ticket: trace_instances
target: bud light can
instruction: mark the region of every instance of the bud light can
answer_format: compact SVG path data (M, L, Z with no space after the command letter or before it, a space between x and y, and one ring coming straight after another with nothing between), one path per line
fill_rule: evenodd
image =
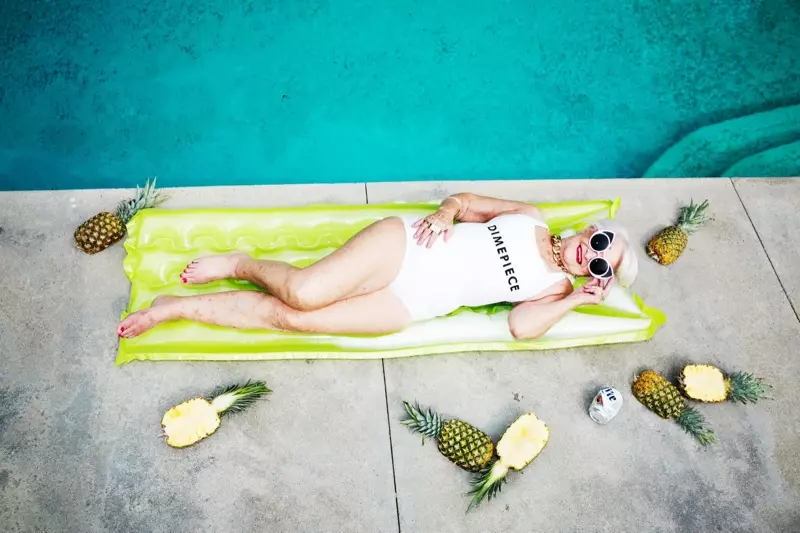
M589 410L589 416L596 422L600 424L607 424L617 415L621 408L623 401L621 393L617 390L611 387L607 387L600 390L591 403Z

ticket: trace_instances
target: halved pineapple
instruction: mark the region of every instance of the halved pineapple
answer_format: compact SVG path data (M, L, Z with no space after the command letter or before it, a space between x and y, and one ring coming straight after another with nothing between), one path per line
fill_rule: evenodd
M550 432L548 427L532 413L526 413L509 426L497 444L496 449L499 458L473 480L473 489L469 492L474 495L468 509L470 509L480 503L485 497L490 500L499 493L510 469L521 470L530 464L541 452L548 442Z
M721 402L726 400L756 403L760 399L766 398L766 387L759 378L755 378L750 374L738 372L725 376L719 368L706 364L691 364L684 367L679 377L679 384L685 395L694 400L705 402Z
M166 439L168 445L179 448L189 446L214 433L219 427L221 422L219 414L212 404L203 398L194 398L171 408L164 415L161 422Z
M238 412L245 409L266 394L271 392L263 382L247 382L244 386L234 385L219 390L211 395L213 399L209 401L202 397L193 398L171 408L163 415L161 423L167 444L172 447L181 448L192 445L214 433L221 424L220 415L227 412Z

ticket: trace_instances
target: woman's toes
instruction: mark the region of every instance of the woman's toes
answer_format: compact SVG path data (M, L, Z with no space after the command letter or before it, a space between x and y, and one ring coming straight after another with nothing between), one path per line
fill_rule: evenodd
M133 338L137 336L142 332L142 328L140 324L135 323L130 326L124 329L121 336L128 339Z
M195 259L186 266L181 276L182 283L200 284L227 278L235 277L235 272L238 262L247 254L239 253L226 254L207 256Z
M137 336L151 328L156 324L150 308L148 308L131 314L122 321L118 327L118 336L125 338L132 338Z
M130 338L133 328L134 323L126 318L124 322L118 327L118 336L125 338Z

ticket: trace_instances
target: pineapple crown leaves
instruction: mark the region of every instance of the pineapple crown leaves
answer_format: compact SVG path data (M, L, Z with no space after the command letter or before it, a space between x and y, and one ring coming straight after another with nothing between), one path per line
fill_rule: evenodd
M497 496L501 492L503 484L507 482L506 475L509 469L499 461L494 460L490 464L475 475L471 481L472 488L469 492L473 497L467 509L467 512L478 505L485 499L489 501Z
M713 430L704 427L705 421L701 413L692 407L686 407L678 417L677 421L682 428L688 433L694 437L704 446L714 443L716 440Z
M402 420L401 423L407 426L412 431L421 433L425 436L438 439L441 434L442 426L443 422L439 414L434 412L430 409L426 410L421 409L419 404L413 405L404 400L403 404L407 413L409 418Z
M143 209L155 207L169 198L161 191L156 191L156 178L153 178L152 185L148 179L143 189L137 185L136 192L133 198L126 199L119 202L115 211L116 216L126 224L132 219L134 215Z
M263 381L252 382L249 380L243 385L234 384L226 387L221 387L215 390L209 397L212 398L212 404L219 413L235 413L243 411L267 394L272 392Z
M744 404L751 403L755 403L761 399L773 399L767 395L766 389L771 386L764 384L760 378L755 378L752 374L740 372L734 372L729 375L730 386L729 399L733 401L738 401Z
M682 208L678 222L678 226L688 234L692 234L703 224L709 221L713 220L713 218L706 214L709 204L707 198L700 204L694 204L693 199L689 205Z

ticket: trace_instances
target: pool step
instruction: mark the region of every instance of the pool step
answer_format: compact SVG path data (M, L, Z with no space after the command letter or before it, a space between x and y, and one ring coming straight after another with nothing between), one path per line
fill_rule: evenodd
M726 175L729 171L738 172L748 171L753 176L776 176L797 175L797 163L792 163L797 148L791 148L800 138L800 105L793 105L733 119L703 127L689 134L667 150L648 169L642 177L714 177ZM792 169L795 173L785 174ZM765 153L761 158L755 156ZM773 163L779 167L773 168Z
M721 174L725 177L758 177L765 174L764 169L769 169L769 175L782 177L795 176L800 176L800 140L795 142L768 149L741 160Z

